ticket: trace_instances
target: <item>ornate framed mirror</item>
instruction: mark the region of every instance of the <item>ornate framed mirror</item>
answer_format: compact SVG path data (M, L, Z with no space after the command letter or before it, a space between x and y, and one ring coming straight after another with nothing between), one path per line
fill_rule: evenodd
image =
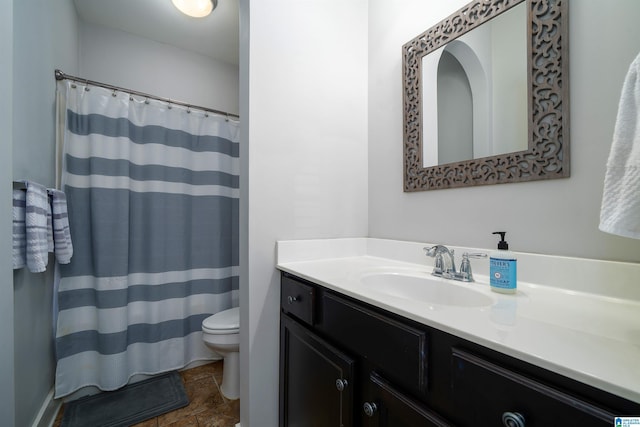
M568 0L475 0L413 39L403 46L404 158L404 191L409 192L482 185L562 178L570 176L569 138L568 41ZM521 147L515 146L514 151L506 151L474 158L440 162L426 159L430 144L436 144L443 132L434 136L432 127L445 128L441 119L427 118L425 104L432 104L435 97L447 101L450 92L443 92L430 81L424 81L429 76L434 76L427 69L435 56L445 58L446 49L453 53L471 51L473 57L473 44L461 42L462 36L475 29L487 26L493 19L518 6L523 7L522 37L527 47L515 48L527 53L522 60L522 102L522 133L513 133L506 139L521 140ZM482 134L488 145L496 145L495 136L512 122L507 116L501 120L493 116L493 124L482 128L478 123L499 110L515 110L495 97L497 82L504 80L500 74L489 79L490 73L479 72L484 78L472 77L468 98L473 100L468 109L479 111L471 114L472 129L469 133L473 139ZM486 96L473 87L474 81L487 81L483 86ZM457 68L473 73L473 69L462 60ZM490 37L493 41L510 40L509 34ZM494 57L503 47L493 45ZM479 108L478 103L485 103L488 110ZM480 153L488 153L478 148L469 148ZM454 134L457 126L453 119ZM482 58L475 62L482 65ZM501 89L506 93L512 89ZM484 68L496 68L492 65Z

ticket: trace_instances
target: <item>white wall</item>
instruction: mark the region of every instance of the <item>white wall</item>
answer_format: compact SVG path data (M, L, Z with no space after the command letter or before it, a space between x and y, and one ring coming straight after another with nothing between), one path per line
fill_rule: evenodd
M154 95L235 114L238 114L238 88L239 82L238 67L224 62L214 60L208 57L121 31L82 22L80 26L80 69L78 77L118 86Z
M499 229L508 231L507 237L512 250L615 260L640 261L640 241L613 236L597 231L606 160L608 156L622 83L629 65L640 50L640 27L636 24L640 11L640 3L636 0L584 1L570 2L570 67L571 175L569 179L410 193L403 193L401 58L401 45L466 4L466 0L427 2L420 0L401 0L395 1L369 0L369 237L438 242L454 245L490 248L495 246L495 238L490 233Z
M248 142L248 161L243 172L249 193L241 210L248 208L246 254L248 264L246 274L241 280L241 355L242 359L241 422L243 426L277 426L278 415L279 276L275 268L275 241L281 239L322 238L367 235L367 1L262 0L258 2L241 1L241 9L250 7L250 35L247 72L241 68L241 75L248 78L248 90L240 101L248 110Z
M55 136L55 87L54 70L59 67L73 72L77 72L77 30L75 9L71 0L48 2L33 0L13 1L13 79L13 94L12 98L13 118L12 170L13 179L29 179L50 187L55 185L55 165L54 158ZM13 322L14 334L13 347L3 340L6 350L14 353L15 393L15 426L31 425L52 387L55 367L53 348L51 303L53 291L53 268L49 267L46 273L33 274L24 269L16 270L13 274L13 281L6 280L7 284L13 282Z
M239 228L239 295L240 327L240 398L243 403L241 407L241 423L244 418L245 427L249 426L249 421L252 413L258 413L259 403L254 395L250 394L251 381L250 374L254 369L250 366L255 360L250 353L252 345L249 338L251 331L249 327L253 315L249 312L251 293L249 282L249 237L248 233L249 217L249 130L251 123L249 112L250 99L249 94L250 81L249 77L250 69L250 0L239 0L239 105L242 122L240 129L240 175Z

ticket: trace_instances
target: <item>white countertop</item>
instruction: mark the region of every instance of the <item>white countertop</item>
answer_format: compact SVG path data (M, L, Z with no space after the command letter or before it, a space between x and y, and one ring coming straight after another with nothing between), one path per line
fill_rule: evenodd
M462 307L441 305L395 297L369 289L359 280L363 275L379 272L402 272L429 277L432 269L431 260L422 255L422 247L430 244L369 239L336 239L334 240L278 241L278 263L277 268L338 292L421 323L441 330L636 402L640 403L640 301L637 297L640 286L640 264L623 263L518 253L518 292L514 295L505 295L492 292L488 284L488 260L472 260L476 283L464 283L441 279L453 286L468 287L491 298L494 303L483 307ZM461 250L478 251L478 248L456 248L459 254ZM603 283L602 277L608 277L616 283ZM541 268L553 276L545 280ZM531 277L544 285L527 282ZM566 286L559 287L558 281L566 281Z

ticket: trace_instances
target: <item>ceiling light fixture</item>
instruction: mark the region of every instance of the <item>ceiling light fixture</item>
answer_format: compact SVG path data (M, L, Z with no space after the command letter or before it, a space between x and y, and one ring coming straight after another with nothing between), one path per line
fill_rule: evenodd
M217 5L217 0L172 0L173 5L179 10L183 13L189 16L199 18L207 16L214 10Z

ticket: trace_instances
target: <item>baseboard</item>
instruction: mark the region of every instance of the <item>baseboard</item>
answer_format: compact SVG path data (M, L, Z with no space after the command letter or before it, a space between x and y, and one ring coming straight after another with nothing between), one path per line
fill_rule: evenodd
M54 389L52 388L45 399L31 427L52 427L55 421L57 415L62 405L62 402L53 398L54 394Z

